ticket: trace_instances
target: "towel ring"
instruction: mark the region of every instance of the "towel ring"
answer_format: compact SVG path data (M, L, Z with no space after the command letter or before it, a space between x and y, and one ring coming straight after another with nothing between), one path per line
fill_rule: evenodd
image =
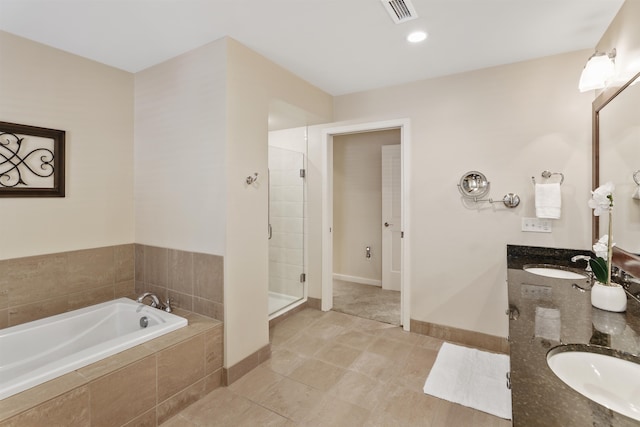
M541 173L542 178L548 179L552 177L554 175L558 175L561 177L560 180L560 185L562 185L564 181L564 173L554 172L553 173L547 170L546 170ZM534 185L536 184L535 177L532 177L532 181ZM635 173L634 175L634 181L635 179Z
M640 186L640 170L638 170L633 173L633 179L636 184L636 185Z

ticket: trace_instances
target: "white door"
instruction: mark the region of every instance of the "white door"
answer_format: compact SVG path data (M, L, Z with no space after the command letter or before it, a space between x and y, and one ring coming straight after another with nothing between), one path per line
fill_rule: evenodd
M382 245L382 289L401 291L401 285L401 205L401 145L382 146Z

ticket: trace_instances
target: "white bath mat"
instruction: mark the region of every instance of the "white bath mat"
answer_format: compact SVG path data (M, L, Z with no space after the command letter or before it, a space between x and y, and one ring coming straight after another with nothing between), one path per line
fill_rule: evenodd
M424 393L466 406L506 419L511 419L511 393L507 387L506 374L509 370L509 355L496 354L444 343L430 372L424 386Z

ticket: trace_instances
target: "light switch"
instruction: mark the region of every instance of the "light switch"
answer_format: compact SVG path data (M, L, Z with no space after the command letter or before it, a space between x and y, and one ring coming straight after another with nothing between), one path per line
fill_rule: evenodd
M522 232L531 232L552 233L552 219L534 218L522 218Z

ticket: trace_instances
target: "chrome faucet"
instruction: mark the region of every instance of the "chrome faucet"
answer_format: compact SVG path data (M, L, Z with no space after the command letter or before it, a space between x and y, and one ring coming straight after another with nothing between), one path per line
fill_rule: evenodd
M587 255L576 255L571 258L571 262L575 262L574 263L580 260L583 260L587 262L586 266L585 271L590 272L592 271L589 262L591 259L591 257Z
M158 297L154 293L146 292L139 296L136 301L141 304L148 296L152 301L150 305L151 307L160 309L170 313L173 311L171 305L169 297L165 303L161 303Z

